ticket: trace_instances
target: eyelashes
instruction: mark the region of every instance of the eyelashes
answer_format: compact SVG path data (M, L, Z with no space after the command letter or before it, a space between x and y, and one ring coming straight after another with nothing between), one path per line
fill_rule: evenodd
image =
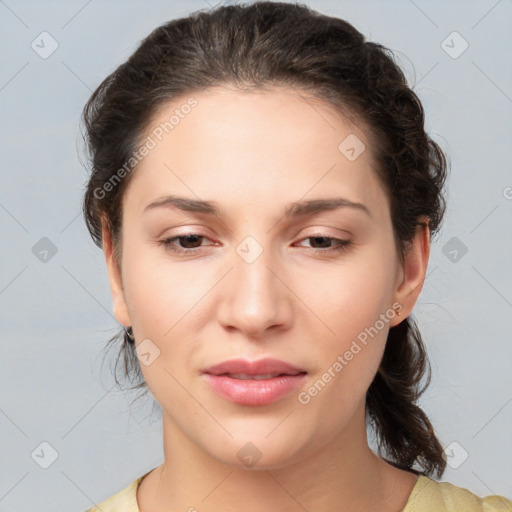
M204 246L194 247L193 248L185 247L186 248L179 247L173 244L176 241L181 241L185 239L187 240L186 244L192 243L193 246L194 241L191 242L190 239L205 239L208 237L193 233L178 236L164 239L158 243L164 246L166 250L179 254L189 253L190 254L198 252ZM212 247L211 245L206 247Z
M215 245L202 245L201 241L209 237L195 233L188 233L182 235L166 238L158 242L159 245L164 247L166 251L179 255L191 255L211 249ZM304 247L315 254L324 254L339 253L348 250L352 243L351 241L319 234L300 239L301 242L307 240L314 240L314 244L318 244L322 245L326 243L333 244L328 247L317 248L315 247ZM194 245L198 243L199 239L199 244L196 248ZM175 244L179 242L181 246ZM195 247L186 247L190 245Z

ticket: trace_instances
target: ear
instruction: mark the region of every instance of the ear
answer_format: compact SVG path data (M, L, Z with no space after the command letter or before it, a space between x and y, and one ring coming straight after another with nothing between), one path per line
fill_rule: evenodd
M112 299L113 305L113 312L116 319L124 326L131 326L131 320L125 300L122 283L121 270L114 257L114 249L110 229L107 228L107 223L102 220L102 242L106 263Z
M397 286L395 292L395 302L400 303L401 309L397 305L395 311L400 312L400 316L396 315L390 323L391 327L397 325L411 314L413 308L423 287L430 251L430 235L427 218L421 218L416 230L415 236L404 256L404 261L397 282Z

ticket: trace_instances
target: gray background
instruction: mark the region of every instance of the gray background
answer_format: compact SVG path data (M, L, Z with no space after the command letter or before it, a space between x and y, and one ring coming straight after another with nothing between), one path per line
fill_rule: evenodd
M84 103L101 80L131 54L138 42L160 23L210 6L208 1L33 1L0 0L2 64L0 75L2 186L0 192L0 221L2 237L0 288L1 327L0 390L0 511L81 511L106 498L162 461L161 423L150 399L129 407L133 395L116 391L108 361L102 366L104 342L116 331L102 252L91 242L79 210L87 174L80 161L79 116ZM344 17L369 38L393 49L426 109L427 130L449 155L452 167L445 224L432 249L427 278L415 314L428 347L434 379L420 403L434 424L452 463L442 478L481 495L497 493L512 497L512 365L512 282L512 183L511 162L512 74L510 63L512 8L511 0L429 2L420 0L347 2L311 0L308 5L324 13ZM51 49L52 40L40 33L47 31L59 46L47 59L39 55ZM46 470L39 466L50 463L53 449L59 456ZM58 251L53 255L50 247L46 236Z

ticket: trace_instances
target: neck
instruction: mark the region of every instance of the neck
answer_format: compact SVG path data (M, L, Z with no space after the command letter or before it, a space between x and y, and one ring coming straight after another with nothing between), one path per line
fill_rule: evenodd
M257 464L251 468L230 465L213 458L189 439L164 412L163 418L165 462L142 481L137 497L141 510L168 512L179 510L207 510L212 512L242 509L246 512L281 512L285 510L366 510L371 509L388 510L400 510L405 504L416 479L413 475L394 468L374 454L368 446L364 411L363 407L343 432L310 454L300 454L297 459L283 465L261 468Z

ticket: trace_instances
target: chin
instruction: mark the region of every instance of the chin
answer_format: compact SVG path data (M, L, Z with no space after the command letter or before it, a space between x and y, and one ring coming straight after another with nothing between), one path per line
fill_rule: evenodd
M252 429L252 433L248 432L244 435L239 434L233 439L224 437L220 439L213 440L209 438L204 440L203 450L216 460L228 466L239 469L254 470L274 470L283 468L297 462L305 456L306 448L313 443L298 439L298 435L284 428L279 434L275 431L268 435L273 429L267 429L258 432ZM273 428L280 422L273 422Z

